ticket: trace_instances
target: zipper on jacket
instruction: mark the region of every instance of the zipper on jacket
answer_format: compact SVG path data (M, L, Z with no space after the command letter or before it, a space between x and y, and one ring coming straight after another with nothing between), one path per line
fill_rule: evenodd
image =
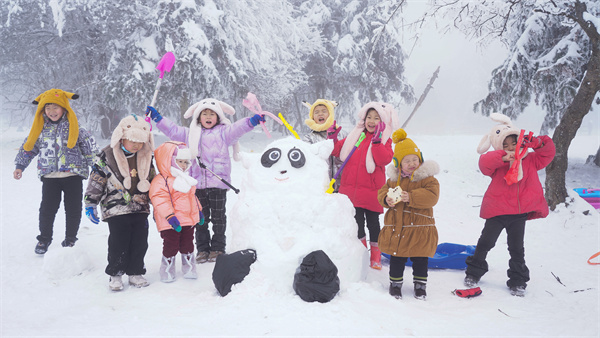
M520 182L517 182L517 202L518 210L518 214L521 214L520 196Z

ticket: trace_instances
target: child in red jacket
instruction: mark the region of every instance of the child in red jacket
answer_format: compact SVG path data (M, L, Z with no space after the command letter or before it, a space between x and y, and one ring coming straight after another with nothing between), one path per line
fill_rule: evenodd
M359 112L356 126L345 139L337 141L337 134L342 127L335 128L335 124L328 129L328 138L333 139L335 144L332 156L339 157L342 161L346 161L341 178L339 193L347 195L356 209L355 218L358 225L358 237L366 248L365 218L369 234L371 253L370 266L375 269L381 270L381 253L377 242L380 230L379 215L383 213L383 208L379 203L377 197L378 190L386 183L385 166L391 162L393 155L391 133L399 127L397 114L390 104L377 102L370 102L363 106ZM351 153L361 134L365 132L365 137L356 150Z
M508 249L510 255L507 285L510 289L512 295L523 296L529 279L529 271L525 263L524 254L524 236L526 220L546 217L549 213L548 207L537 172L547 166L555 156L555 147L551 138L547 136L530 137L523 145L534 150L522 158L518 170L517 182L509 185L505 177L515 158L517 140L520 130L513 127L509 118L503 114L493 113L489 117L500 124L493 127L489 134L484 136L476 150L480 153L479 168L484 175L490 176L492 180L483 198L479 216L487 220L478 241L474 255L466 258L467 269L464 284L468 287L474 287L488 270L486 259L487 254L494 246L502 230L506 229ZM486 152L491 145L495 150Z

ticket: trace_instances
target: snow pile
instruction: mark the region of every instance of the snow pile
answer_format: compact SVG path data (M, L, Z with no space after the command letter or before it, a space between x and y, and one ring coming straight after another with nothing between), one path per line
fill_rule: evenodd
M47 252L43 257L43 270L45 275L50 279L56 280L69 278L80 275L87 271L93 271L96 267L92 260L81 245L72 247L64 248L64 250L52 250ZM56 243L55 246L60 245L60 243Z

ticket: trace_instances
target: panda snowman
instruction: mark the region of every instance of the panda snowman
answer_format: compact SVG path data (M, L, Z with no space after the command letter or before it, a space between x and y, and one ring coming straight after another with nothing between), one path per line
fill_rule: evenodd
M230 215L231 245L232 250L256 249L257 261L252 266L250 275L261 274L263 280L273 281L273 287L279 286L291 289L294 273L306 255L316 250L323 250L337 267L342 289L350 283L364 279L368 269L368 252L357 238L354 208L348 197L342 194L326 194L329 181L327 160L333 148L333 142L329 140L311 144L289 137L272 142L261 155L242 153L242 163L246 171L242 181L241 191Z

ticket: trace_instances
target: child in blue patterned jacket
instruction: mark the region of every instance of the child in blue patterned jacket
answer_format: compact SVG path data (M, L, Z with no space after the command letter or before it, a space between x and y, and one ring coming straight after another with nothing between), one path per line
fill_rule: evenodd
M38 155L38 176L42 182L42 195L39 213L39 224L40 234L37 238L38 242L35 248L36 254L45 254L52 241L54 220L62 198L61 193L64 194L64 206L66 217L66 229L65 238L61 244L65 247L73 247L76 241L82 213L83 180L88 178L89 168L93 163L94 155L98 150L94 139L89 132L79 126L76 116L69 104L69 99L77 99L79 95L58 89L51 89L39 95L33 103L37 105L36 115L29 135L19 150L15 160L16 168L12 175L17 180L21 179L23 171L30 164L34 157Z

